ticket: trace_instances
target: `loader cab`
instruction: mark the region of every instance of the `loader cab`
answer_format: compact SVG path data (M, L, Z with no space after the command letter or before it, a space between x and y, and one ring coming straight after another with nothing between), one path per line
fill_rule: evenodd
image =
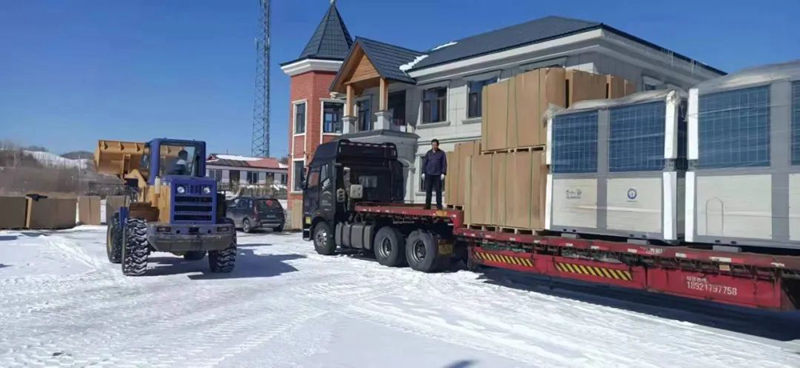
M153 185L156 177L177 176L202 177L205 175L205 142L189 140L167 139L154 139L145 144L144 153L141 159L140 167L148 174L148 184Z
M308 167L303 186L303 226L305 235L314 223L326 220L332 227L336 222L346 221L356 203L362 202L377 203L402 203L404 199L404 188L403 167L397 158L397 149L393 143L374 144L339 140L320 145Z

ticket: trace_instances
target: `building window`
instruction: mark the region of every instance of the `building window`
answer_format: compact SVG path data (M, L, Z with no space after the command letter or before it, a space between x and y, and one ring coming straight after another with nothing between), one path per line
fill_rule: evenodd
M220 182L222 178L222 170L218 169L208 169L208 176L209 178L213 178L218 182Z
M359 131L368 131L372 130L371 107L371 99L368 99L357 102L357 115L358 119Z
M554 117L552 129L553 140L552 149L552 173L589 173L597 171L597 146L598 124L598 115L596 111L561 115Z
M405 118L405 109L406 91L397 91L389 94L388 99L388 108L392 115L392 119L393 125L398 126L402 126L406 125Z
M294 114L295 120L294 119L295 134L301 134L305 133L306 125L306 102L301 102L303 103L298 103L294 105L295 110Z
M698 167L705 168L770 166L770 105L769 86L763 86L702 95L699 98L698 125L698 136L699 150Z
M486 80L474 81L468 81L468 118L474 118L482 116L482 91L483 87L489 84L497 82L497 78L491 78Z
M238 184L240 181L240 171L238 170L230 170L229 173L229 182Z
M610 172L639 171L658 171L664 169L664 152L665 116L666 106L665 102L654 102L610 109L609 167Z
M792 84L792 122L791 126L792 136L792 165L800 165L800 81L793 83Z
M259 173L257 172L248 171L247 174L247 183L252 185L257 184L258 184L258 179Z
M342 133L343 104L335 102L323 102L323 133Z
M302 191L303 187L304 173L304 161L300 160L294 160L293 163L293 191L297 192Z
M446 121L447 97L447 87L438 87L436 88L431 88L423 91L423 123L427 123L442 122Z

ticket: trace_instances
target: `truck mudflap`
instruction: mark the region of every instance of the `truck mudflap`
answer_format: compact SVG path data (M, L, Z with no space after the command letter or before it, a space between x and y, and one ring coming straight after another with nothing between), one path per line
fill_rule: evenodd
M480 246L471 246L469 250L469 256L473 262L487 266L563 278L663 293L689 298L706 300L740 306L781 310L789 310L798 309L798 299L793 297L797 292L792 279L784 279L774 272L755 271L751 273L739 273L705 270L691 270L653 265L644 265L634 266L619 262L608 262L585 259L507 250L488 249Z
M148 224L148 241L153 248L157 251L179 253L177 252L222 250L228 247L234 242L235 236L235 230L232 224L227 223L223 224L209 224L187 225L163 224L153 223L155 224Z

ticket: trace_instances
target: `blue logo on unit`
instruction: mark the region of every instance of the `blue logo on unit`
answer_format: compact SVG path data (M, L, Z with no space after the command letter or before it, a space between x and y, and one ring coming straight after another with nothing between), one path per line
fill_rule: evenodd
M636 189L632 188L629 188L627 192L627 196L629 200L634 200L638 197L638 193Z

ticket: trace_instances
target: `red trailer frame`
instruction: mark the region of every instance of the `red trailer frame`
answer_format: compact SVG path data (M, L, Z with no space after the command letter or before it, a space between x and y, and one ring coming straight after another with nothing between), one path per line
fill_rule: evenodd
M470 263L523 272L611 285L747 307L783 310L800 309L800 256L787 256L721 251L694 248L686 245L641 245L615 241L567 238L556 235L516 234L504 232L468 229L464 226L463 213L459 210L428 210L412 205L361 204L356 207L356 212L407 222L444 222L452 225L452 237L457 243L466 245Z

